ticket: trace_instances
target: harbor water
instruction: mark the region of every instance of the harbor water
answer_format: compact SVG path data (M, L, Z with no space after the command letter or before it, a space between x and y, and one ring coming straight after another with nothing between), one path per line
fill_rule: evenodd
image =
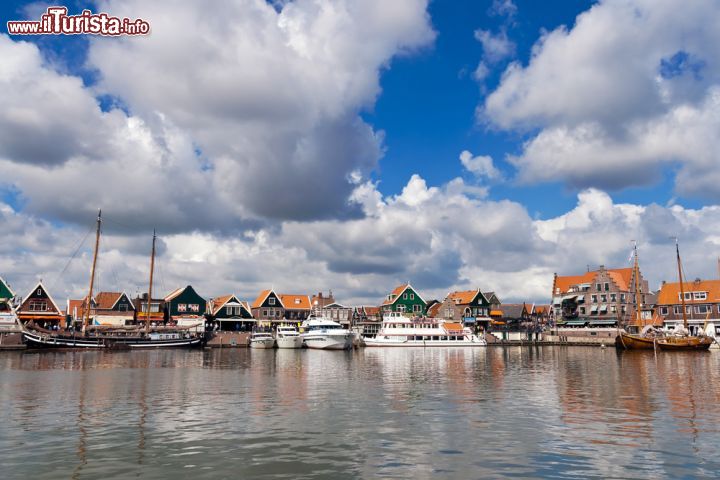
M226 349L222 350L117 352L0 352L0 478L355 478L495 478L508 476L570 478L588 477L645 478L717 477L720 467L720 352L658 354L583 347L372 349L344 351Z

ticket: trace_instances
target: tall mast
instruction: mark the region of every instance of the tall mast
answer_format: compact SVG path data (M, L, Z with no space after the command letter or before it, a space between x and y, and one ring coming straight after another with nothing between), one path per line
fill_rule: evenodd
M677 260L678 272L680 287L680 294L681 298L682 310L683 324L686 330L688 330L688 324L686 312L686 308L684 292L683 279L681 263L679 251L678 241L676 237L676 248Z
M154 268L155 247L156 239L156 233L154 229L153 234L150 270L150 274L148 294L147 304L146 321L145 330L146 334L149 330L150 324L150 315L152 299L152 291Z
M642 320L641 302L641 298L639 290L640 281L639 280L639 262L637 248L637 242L633 241L634 243L634 267L635 289L636 321L638 325L642 324L643 329L645 327L643 318Z
M90 277L89 292L86 301L86 305L84 318L82 327L82 331L84 334L89 323L91 305L94 285L94 280L96 268L99 246L101 226L101 210L99 210L97 219L96 238Z

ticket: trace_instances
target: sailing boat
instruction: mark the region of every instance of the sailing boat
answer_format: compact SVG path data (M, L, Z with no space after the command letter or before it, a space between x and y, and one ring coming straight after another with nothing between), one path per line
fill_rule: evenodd
M145 325L143 329L135 327L128 328L117 327L109 329L104 329L90 326L90 315L100 240L102 218L100 210L97 219L96 237L90 278L89 291L84 303L83 319L81 331L77 334L74 330L70 332L54 331L45 330L33 325L22 326L24 339L29 348L60 348L125 349L148 348L193 347L203 346L204 338L202 334L179 328L154 327L150 330L150 307L152 296L156 235L153 233L148 299Z
M691 335L689 331L686 309L682 270L678 242L676 238L676 252L679 282L680 288L680 297L682 306L683 328L677 329L673 334L658 340L657 343L661 350L669 351L708 350L714 341L713 337L707 336L702 334L698 335Z
M615 340L616 348L628 350L653 350L655 347L655 342L664 335L652 325L645 325L645 321L642 317L642 305L640 293L639 270L639 264L637 248L637 243L634 244L634 260L633 273L635 281L635 324L633 325L638 333L629 333L621 330Z

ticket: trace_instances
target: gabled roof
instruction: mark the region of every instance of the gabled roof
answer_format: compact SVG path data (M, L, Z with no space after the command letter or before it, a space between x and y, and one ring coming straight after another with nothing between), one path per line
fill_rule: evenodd
M539 315L547 313L550 311L550 305L533 305L530 311L530 313L538 314Z
M568 276L556 276L554 287L552 294L556 296L555 289L559 287L561 295L570 291L570 287L576 285L593 283L600 270L594 271L586 272L582 275ZM632 283L633 268L632 267L617 269L609 269L605 270L611 279L615 282L619 289L627 291Z
M447 296L457 304L462 305L470 304L478 295L481 295L487 303L490 303L488 299L479 289L474 290L460 291L451 292Z
M122 292L99 292L95 297L96 309L112 309L122 295Z
M395 288L389 295L392 296L392 300L387 300L387 296L381 305L381 306L392 305L404 293L406 289L411 288L422 302L426 303L417 290L408 283L406 283Z
M260 308L271 293L275 295L281 303L280 307L284 307L280 298L272 289L268 290L264 290L260 292L260 293L253 303L251 308Z
M310 310L311 308L310 297L307 295L283 294L279 294L278 296L284 308L293 310L296 309L305 309Z
M33 287L23 299L22 303L18 309L18 312L22 310L25 305L27 301L38 288L41 288L45 294L52 304L55 309L58 313L62 313L61 309L58 306L48 291L42 283L42 280Z
M720 302L720 280L702 280L698 281L683 282L684 293L693 292L707 292L707 299L703 300L686 300L686 303L711 303ZM680 296L680 285L678 281L674 283L664 283L658 293L657 305L668 305L681 304Z
M429 307L427 312L427 316L431 318L435 318L438 314L442 305L442 303L436 303Z
M375 315L379 314L380 310L380 307L372 306L359 306L361 307L357 307L357 309L363 312L367 315Z
M115 302L112 306L111 308L115 308L116 305L120 300L123 296L127 299L129 304L132 306L133 310L135 310L135 306L134 303L130 297L123 291L117 298Z
M503 313L503 318L521 318L523 313L527 313L527 307L524 303L522 304L504 304L500 307Z
M251 311L248 303L243 301L239 300L235 294L231 294L214 298L209 301L212 303L212 314L216 315L219 311L222 308L233 300L238 303L250 313Z
M169 294L164 298L164 301L167 302L175 298L183 292L187 287L186 285L186 287L182 287L175 290Z
M321 308L343 308L341 309L349 308L339 303L335 302L328 304Z
M7 300L12 299L15 295L14 291L10 287L8 283L0 276L0 300Z
M501 303L499 298L496 294L495 292L491 291L489 292L482 292L484 297L488 300L489 303L493 303L491 299L492 299L493 296L497 301L497 303Z

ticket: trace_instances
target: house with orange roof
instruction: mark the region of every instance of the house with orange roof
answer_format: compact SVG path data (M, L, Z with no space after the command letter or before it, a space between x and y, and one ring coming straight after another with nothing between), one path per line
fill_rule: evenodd
M352 319L352 325L357 328L360 329L363 336L373 336L377 334L382 320L381 308L374 306L358 306L353 308Z
M251 312L254 318L261 324L265 326L269 326L273 324L293 323L297 323L301 322L308 317L311 311L311 303L309 295L293 294L278 294L273 289L261 291L251 306Z
M386 297L382 303L381 306L383 312L396 312L414 315L424 315L427 310L427 304L417 291L408 282L397 287L389 294Z
M208 320L212 323L216 325L218 330L225 331L245 331L252 330L256 322L252 315L249 302L241 301L234 293L213 298L208 303Z
M124 292L99 292L94 299L91 310L91 315L96 325L106 325L121 326L133 324L135 319L135 306L129 296Z
M611 327L619 324L624 327L634 316L636 308L635 302L636 282L634 268L606 269L602 264L598 270L588 271L581 275L565 276L554 275L552 291L552 305L555 322L558 326L579 327ZM642 305L651 299L648 283L638 270L638 292Z
M461 322L467 325L479 326L486 330L491 320L490 315L491 306L490 302L479 288L473 290L455 291L448 293L446 297L441 304L439 311L439 317L456 322Z
M24 324L31 322L44 328L55 327L63 327L65 322L65 316L45 287L41 281L33 287L33 288L23 299L20 305L16 310L17 318Z
M683 282L683 286L686 316L691 333L696 334L701 331L720 339L720 280L705 280L697 279L690 282ZM655 323L662 323L663 327L670 330L674 329L676 325L683 323L682 306L682 300L679 282L673 283L663 282L657 296L655 308Z

